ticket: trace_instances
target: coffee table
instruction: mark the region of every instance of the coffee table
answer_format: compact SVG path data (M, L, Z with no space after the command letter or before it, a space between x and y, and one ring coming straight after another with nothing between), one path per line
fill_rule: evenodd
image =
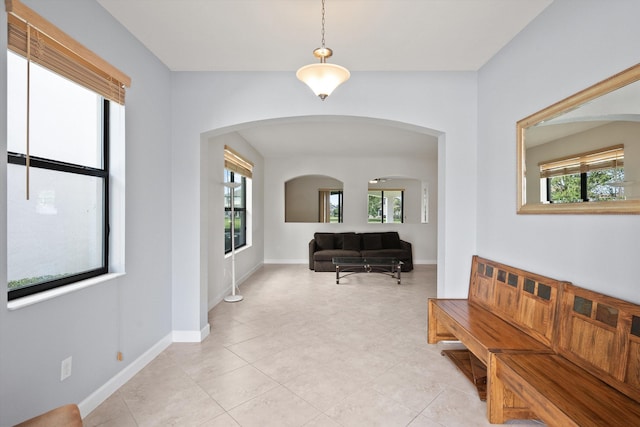
M332 262L336 267L336 284L339 284L340 279L352 274L367 272L365 273L375 272L389 275L397 279L397 284L401 285L401 267L404 262L392 257L333 257Z

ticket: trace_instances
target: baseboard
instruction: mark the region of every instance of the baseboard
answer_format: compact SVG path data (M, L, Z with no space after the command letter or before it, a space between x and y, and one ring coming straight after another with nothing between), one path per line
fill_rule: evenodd
M303 259L280 259L264 260L264 264L307 264L308 266L309 260L310 259L307 258Z
M209 335L210 331L210 324L208 323L199 331L172 331L172 342L192 342L196 343L201 342Z
M309 261L308 259L270 259L264 261L264 264L304 264L308 265ZM437 265L437 260L433 259L434 260L430 259L426 260L414 260L414 265Z
M210 310L218 304L223 301L224 297L231 294L231 285L229 288L222 293L220 293L214 296L210 296L208 300L208 310ZM236 279L237 286L240 288L241 284L245 281L259 269L265 264L261 263L255 266L250 270L244 274L239 278Z
M172 335L168 334L148 350L118 373L94 392L78 404L82 417L84 418L112 395L116 391L121 387L168 347L172 342Z

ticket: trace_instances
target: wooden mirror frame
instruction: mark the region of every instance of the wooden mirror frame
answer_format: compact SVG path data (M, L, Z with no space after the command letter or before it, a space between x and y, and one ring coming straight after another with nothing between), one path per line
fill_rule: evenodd
M640 80L640 63L623 71L577 93L523 119L517 122L516 126L517 138L517 214L640 214L640 200L626 200L595 202L546 204L540 203L526 203L525 130L545 120L549 120L574 109L588 102L632 83Z

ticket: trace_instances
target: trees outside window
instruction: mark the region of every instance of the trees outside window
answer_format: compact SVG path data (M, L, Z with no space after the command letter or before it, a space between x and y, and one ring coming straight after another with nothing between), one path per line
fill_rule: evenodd
M573 174L563 175L546 178L547 194L547 202L552 203L569 203L597 201L625 200L624 187L618 184L624 182L624 169L619 167Z

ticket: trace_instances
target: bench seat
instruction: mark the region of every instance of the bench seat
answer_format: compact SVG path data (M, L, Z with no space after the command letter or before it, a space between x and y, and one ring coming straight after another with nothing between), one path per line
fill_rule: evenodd
M591 427L614 426L640 426L640 404L565 358L556 354L514 354L498 353L491 356L496 358L494 372L498 381L529 403L536 414L549 426L572 426ZM496 378L490 376L488 380L490 384L489 388L496 386ZM500 423L505 420L495 420Z
M436 342L445 339L459 340L479 359L487 366L490 353L497 350L522 352L523 351L549 353L554 352L551 348L532 337L516 327L495 315L486 309L475 304L466 299L429 299L429 310L431 322L428 327L435 329L428 334L430 341ZM450 332L450 336L442 330ZM440 330L439 334L436 330Z

